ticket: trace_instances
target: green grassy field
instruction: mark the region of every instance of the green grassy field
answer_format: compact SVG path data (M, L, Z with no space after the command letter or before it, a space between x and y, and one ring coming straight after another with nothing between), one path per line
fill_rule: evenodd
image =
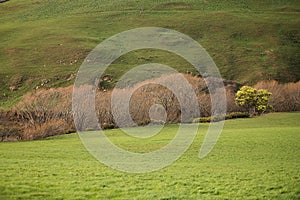
M300 199L300 193L300 126L299 121L300 113L277 113L263 116L259 118L239 119L226 121L224 130L217 144L209 156L201 160L198 157L199 149L209 124L201 124L199 131L194 142L185 154L178 160L170 166L155 172L142 174L133 174L116 171L96 161L84 148L77 134L73 134L49 138L44 140L7 143L0 143L0 199L198 199ZM129 138L117 130L111 130L106 132L110 139L116 144L128 150L143 152L152 150L168 142L176 131L178 125L169 125L159 134L150 139L137 141Z
M93 0L79 0L75 1L61 0L12 0L0 5L0 107L11 108L25 92L32 91L37 87L53 87L71 85L74 80L74 75L85 57L100 42L113 35L129 29L147 26L158 26L177 30L191 37L200 43L210 54L219 68L224 78L251 84L260 80L275 79L285 82L299 80L300 75L299 66L299 46L300 2L296 0L253 0L249 1L233 0L212 0L206 1L184 0L160 1L132 0L105 0L101 1ZM129 69L140 64L157 62L168 65L177 69L181 72L194 72L183 59L165 52L150 50L142 50L124 55L111 66L106 73L113 78L113 84L124 73ZM9 90L11 86L15 87L14 91Z

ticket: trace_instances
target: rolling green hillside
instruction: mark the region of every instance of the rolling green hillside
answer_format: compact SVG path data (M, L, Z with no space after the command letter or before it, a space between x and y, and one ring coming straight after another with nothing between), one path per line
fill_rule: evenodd
M251 84L260 80L275 79L283 82L296 81L300 79L300 52L299 48L300 36L300 1L296 0L178 0L167 1L159 0L154 1L140 0L78 0L74 1L64 0L11 0L0 5L0 106L7 108L12 106L25 93L41 87L53 87L69 85L73 83L75 74L83 60L96 45L110 36L129 29L147 26L156 26L174 29L187 35L198 41L212 56L224 78ZM177 69L181 72L189 72L196 74L183 59L166 52L150 50L141 50L124 55L111 66L106 73L112 77L114 82L127 70L136 65L153 62L166 64Z
M209 155L203 159L198 158L199 151L209 124L201 124L197 135L191 147L184 153L182 157L169 166L155 172L139 174L125 173L114 170L100 163L87 152L77 134L72 134L54 137L43 140L35 141L0 143L0 199L21 199L25 200L46 199L142 199L175 200L182 199L194 200L205 199L219 200L232 199L284 199L295 200L300 198L300 172L299 163L300 145L299 125L298 121L300 113L278 113L267 115L259 118L230 120L226 122L223 132L217 144ZM156 150L169 143L178 129L178 125L168 125L158 134L153 137L145 139L139 139L128 136L118 129L106 131L107 136L115 145L133 152L147 152Z

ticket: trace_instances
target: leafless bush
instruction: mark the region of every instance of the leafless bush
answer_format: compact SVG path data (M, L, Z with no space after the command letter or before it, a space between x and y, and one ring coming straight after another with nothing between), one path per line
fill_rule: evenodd
M152 106L156 104L161 106L167 114L166 123L175 123L179 121L180 116L180 112L179 103L175 95L167 88L157 84L149 84L139 88L134 92L130 102L130 113L132 117L135 122L144 121L150 121L149 112Z
M272 93L271 100L270 98L270 103L273 107L274 111L279 112L281 112L300 111L300 80L296 83L287 83L281 84L276 81L272 80L273 81L262 81L253 86L258 89L266 89L270 92Z
M98 122L95 107L95 95L94 90L96 90L95 86L91 85L83 85L79 86L76 86L76 90L73 96L72 103L72 107L73 111L74 121L76 125L77 130L81 131L92 130L96 130L100 127L98 127Z
M233 90L229 88L226 87L226 97L227 109L227 113L238 112L246 112L246 109L237 105L235 101L235 90Z
M14 141L21 140L23 136L23 131L21 127L19 126L0 126L0 140L1 142L8 141Z
M69 132L70 131L69 127L70 128L69 124L64 120L62 119L51 119L44 123L39 126L35 127L31 126L25 127L24 133L22 135L22 139L27 140L33 140L45 138L50 136L61 135Z
M107 92L97 90L96 92L95 103L95 107L99 123L103 129L105 126L110 125L110 126L114 124L114 122L111 109L111 95L112 91L105 91Z
M0 109L0 141L12 141L21 140L22 138L23 131L23 127L19 124L17 119L12 114L10 111L5 111Z
M24 129L24 133L21 139L37 139L48 136L56 134L61 134L67 131L74 131L73 119L72 116L71 103L72 87L71 87L53 89L47 90L44 89L25 95L21 101L13 107L12 111L18 120L23 123Z
M71 103L72 87L68 87L64 88L61 88L45 90L46 89L39 90L33 93L30 93L24 96L22 100L15 106L14 106L13 110L16 114L21 120L26 121L33 127L40 126L50 120L55 119L63 119L68 122L72 121Z

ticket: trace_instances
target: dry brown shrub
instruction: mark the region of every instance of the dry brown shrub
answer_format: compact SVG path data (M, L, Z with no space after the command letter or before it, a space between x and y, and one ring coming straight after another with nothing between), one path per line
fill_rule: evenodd
M130 103L130 113L134 121L137 122L150 121L149 113L150 109L153 105L157 104L161 105L167 114L166 123L177 123L180 116L179 104L178 100L172 92L167 88L157 84L149 84L142 87L137 88L133 94Z
M44 89L38 90L35 92L26 94L18 104L14 106L13 110L20 119L28 122L33 126L37 126L42 124L53 119L63 119L67 121L71 121L72 115L71 103L72 97L72 86L62 88L55 88L57 89L52 88L48 90Z
M26 127L22 136L22 139L25 140L33 140L40 139L48 137L57 135L61 135L69 132L70 131L70 127L69 125L65 120L61 119L53 119L44 123L39 126L34 126L36 127L30 126L30 125Z
M0 109L0 141L13 141L20 140L22 139L23 129L22 125L18 122L17 118L9 111L5 111Z
M22 138L23 132L22 127L18 126L0 126L0 141L3 142L10 141L14 141L21 140Z
M253 86L258 89L265 89L272 93L271 100L270 98L270 103L273 107L274 111L279 112L281 112L300 111L300 81L299 81L295 83L287 83L281 84L274 80L270 81L262 81Z
M22 138L27 140L34 139L38 139L67 132L74 131L74 127L73 123L71 103L72 95L72 86L68 86L70 87L51 89L47 90L43 89L24 95L23 99L16 105L14 107L12 111L19 121L23 123L24 128L24 132Z
M246 110L242 107L238 106L235 101L235 94L236 94L235 90L233 90L229 88L226 87L226 96L227 108L227 112L228 114L234 112L246 112Z
M211 114L211 98L209 94L203 93L198 95L198 100L200 108L200 116L204 117L205 116L210 116Z
M106 124L110 125L115 123L114 122L111 110L111 95L112 91L105 91L107 92L97 90L96 94L95 103L95 107L97 114L98 120L101 125L106 125ZM104 128L103 126L102 128Z
M72 102L73 106L73 115L77 130L81 131L92 130L96 130L98 129L98 125L97 118L95 110L95 93L93 92L95 88L95 86L86 84L87 85L84 85L76 86L76 92L73 96Z

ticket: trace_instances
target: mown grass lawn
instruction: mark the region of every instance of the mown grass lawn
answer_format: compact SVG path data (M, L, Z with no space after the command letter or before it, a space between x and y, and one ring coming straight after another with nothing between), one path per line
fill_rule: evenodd
M300 126L299 122L300 113L275 113L252 119L239 119L226 121L224 130L217 144L210 155L200 160L198 155L208 124L201 124L199 131L194 142L185 154L178 160L170 166L155 172L142 174L133 174L116 171L98 162L86 151L77 134L66 135L49 138L45 140L7 143L0 143L0 199L149 199L296 199L300 199ZM111 130L106 132L110 139L115 143L126 149L136 151L152 151L150 143L157 147L166 143L172 138L177 129L178 125L168 125L160 134L144 141L131 139L119 130Z

